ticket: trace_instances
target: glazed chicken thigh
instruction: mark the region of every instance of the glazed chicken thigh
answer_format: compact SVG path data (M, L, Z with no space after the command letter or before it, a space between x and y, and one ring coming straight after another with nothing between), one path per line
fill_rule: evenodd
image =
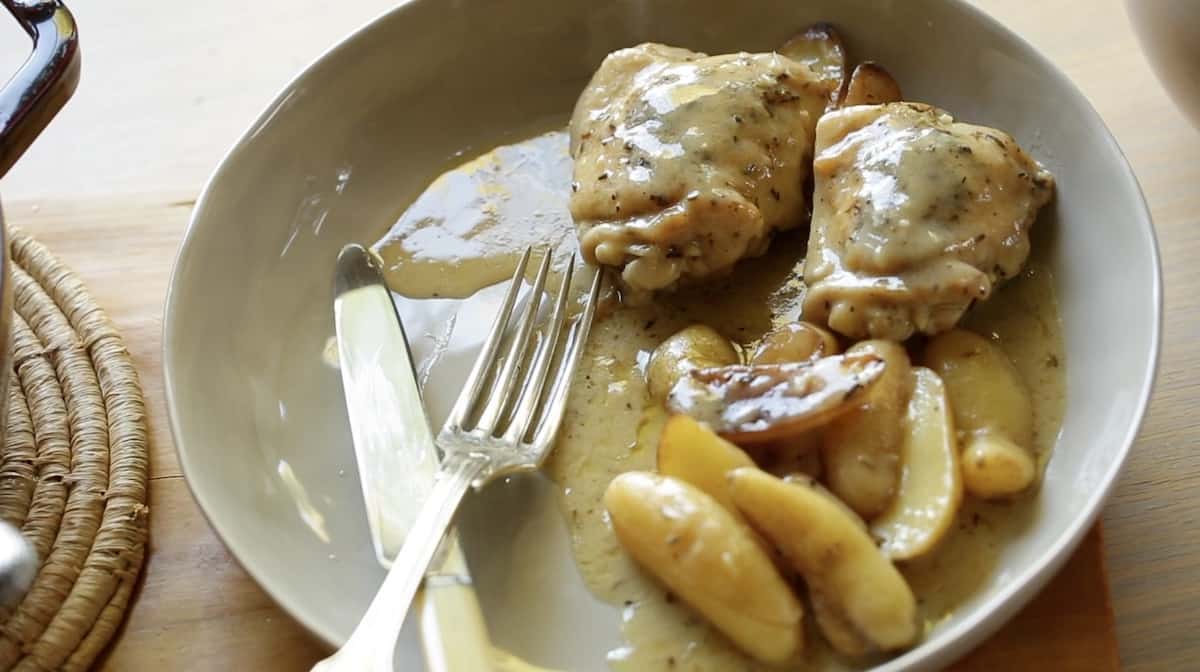
M1029 232L1040 208L1053 197L1054 177L1023 151L1009 135L996 129L955 122L947 112L916 102L847 107L823 116L816 129L813 216L804 276L809 288L804 303L804 316L852 338L903 340L917 332L932 334L951 329L974 301L988 299L997 283L1019 273L1030 252Z
M574 173L570 209L578 229L582 252L588 262L620 268L624 294L633 298L728 272L739 259L764 253L774 232L803 224L807 207L804 184L809 172L816 121L836 87L811 67L776 53L711 55L650 43L614 52L605 59L577 103L570 127Z

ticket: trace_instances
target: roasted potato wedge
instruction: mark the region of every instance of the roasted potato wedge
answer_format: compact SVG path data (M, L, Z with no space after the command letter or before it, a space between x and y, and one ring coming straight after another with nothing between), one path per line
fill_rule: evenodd
M868 61L860 64L856 67L850 77L844 93L838 101L840 107L847 107L857 105L871 105L902 101L902 95L899 85L886 69L876 63Z
M649 571L748 654L767 663L781 662L795 655L802 646L802 607L764 550L756 540L752 531L705 492L681 480L645 472L627 472L612 480L603 499L620 544Z
M1018 495L1027 490L1037 477L1037 467L1034 459L1027 450L1002 436L983 434L968 439L961 457L964 482L972 495L985 499L1003 499Z
M647 370L647 381L651 397L661 403L682 376L693 370L725 366L740 363L740 355L729 340L710 327L698 324L685 328L663 341L652 353Z
M767 333L755 349L749 361L750 364L770 364L807 361L840 353L839 341L832 333L816 325L806 322L791 322L776 328Z
M778 49L778 53L806 66L813 72L825 93L825 103L823 107L815 107L809 111L814 123L825 110L834 106L839 92L843 89L848 69L846 53L841 37L831 24L824 23L816 23L791 39Z
M812 323L800 321L787 323L769 331L756 346L749 360L750 365L812 361L822 357L839 354L841 350L838 340L832 333ZM766 470L780 477L793 473L806 474L815 478L820 476L822 468L819 452L820 438L819 432L809 432L775 442L756 453L760 463L767 461Z
M954 523L961 503L963 489L954 424L944 385L936 373L927 368L917 367L912 370L914 385L903 423L905 429L899 452L902 463L899 489L889 508L872 522L871 533L877 539L884 554L894 560L908 560L928 554L946 534Z
M790 439L753 447L755 462L766 471L782 478L792 475L801 476L808 478L819 479L823 473L820 451L820 430L815 430Z
M961 442L964 485L971 495L988 499L1009 497L1025 491L1036 479L1036 462L1031 449L1033 434L1033 410L1029 394L1015 367L997 344L966 329L954 329L932 338L924 351L924 360L944 381Z
M859 353L820 358L812 362L725 367L695 370L680 379L667 397L666 407L672 412L689 415L707 424L723 437L739 445L764 443L794 437L824 424L861 403L885 369L884 361L873 354Z
M857 632L880 649L888 650L906 647L914 642L919 633L915 597L902 576L876 546L874 541L852 514L829 495L800 483L787 483L755 468L741 468L730 473L730 488L733 501L755 528L777 546L813 590L825 598L827 605Z
M723 439L704 425L685 415L674 415L665 424L658 448L658 471L663 475L684 481L702 490L740 518L740 514L734 506L728 492L727 473L739 467L754 466L754 461L737 446Z
M857 343L847 353L870 353L886 361L886 370L867 397L865 404L832 421L824 430L822 441L822 459L825 469L825 479L830 489L866 520L870 520L885 510L891 502L897 489L900 473L899 451L904 432L903 421L913 383L909 358L903 346L889 341L874 340Z
M809 598L813 620L821 634L837 653L850 657L859 657L871 652L873 647L870 641L863 637L845 617L834 608L828 598L810 587Z
M782 478L786 483L800 485L815 490L829 502L840 507L848 518L864 530L868 530L866 523L854 511L818 480L814 477L801 473L792 473Z

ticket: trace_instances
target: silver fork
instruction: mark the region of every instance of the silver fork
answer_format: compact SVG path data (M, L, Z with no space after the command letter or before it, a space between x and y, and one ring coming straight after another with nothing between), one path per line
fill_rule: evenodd
M570 384L585 345L603 280L600 271L595 274L582 314L570 326L559 357L555 357L567 318L569 290L575 264L574 254L564 272L544 337L537 340L529 354L553 254L546 250L532 285L529 298L504 357L500 357L501 346L513 316L532 248L523 253L490 333L436 441L444 456L432 489L384 581L355 630L341 649L312 668L314 672L393 672L395 641L424 575L469 485L479 489L495 478L540 467L561 424ZM519 375L527 358L531 362L526 376Z

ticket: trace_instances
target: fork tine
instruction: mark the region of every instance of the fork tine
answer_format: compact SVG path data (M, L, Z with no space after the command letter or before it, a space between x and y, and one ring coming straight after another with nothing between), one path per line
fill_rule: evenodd
M494 382L481 411L476 429L488 435L492 435L511 399L516 380L516 372L522 363L536 322L553 253L553 248L545 248L543 257L530 292L528 302L518 327L518 332L512 340L500 372Z
M598 301L603 275L601 270L597 268L583 314L574 324L568 345L556 374L556 378L547 398L541 422L532 441L532 445L539 448L548 444L556 434L564 414L569 388L586 344Z
M558 295L554 311L548 323L546 333L534 356L530 374L515 406L509 425L504 434L504 439L513 442L520 442L527 432L532 421L544 388L548 373L565 321L567 301L571 284L576 257L572 254L560 283Z
M475 363L464 384L463 388L443 426L443 431L453 428L461 428L471 409L476 405L483 383L494 366L497 352L511 315L533 247L529 247L525 250L516 267L507 293L495 319L492 330L488 336Z

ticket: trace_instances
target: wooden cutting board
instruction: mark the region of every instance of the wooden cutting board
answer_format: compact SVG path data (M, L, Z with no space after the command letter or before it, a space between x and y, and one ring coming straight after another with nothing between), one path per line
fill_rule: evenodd
M78 273L123 333L145 386L152 437L150 553L141 588L126 624L100 667L105 670L169 669L184 670L302 670L324 656L323 648L271 602L219 543L187 491L170 438L163 397L161 366L161 320L168 275L193 202L191 194L152 194L137 198L44 203L6 203L8 223L27 229ZM1005 671L1106 672L1120 669L1101 535L1098 527L1090 532L1066 567L1034 601L994 637L951 669L972 672Z

